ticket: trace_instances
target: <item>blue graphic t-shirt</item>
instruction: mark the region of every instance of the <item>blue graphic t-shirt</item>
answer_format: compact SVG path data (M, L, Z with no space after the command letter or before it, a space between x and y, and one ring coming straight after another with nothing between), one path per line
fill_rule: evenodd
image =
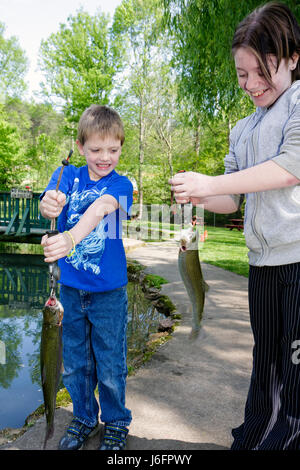
M70 257L66 257L57 261L61 271L60 282L65 285L90 292L99 292L111 290L127 285L127 270L125 253L122 240L122 220L127 219L132 203L133 186L126 176L121 176L114 170L108 175L97 181L90 180L87 165L79 168L71 165L64 168L59 190L65 193L68 201L58 219L58 230L62 232L71 229L80 219L90 205L98 198L105 194L111 195L119 202L120 208L102 219L91 233L82 240L76 247L75 253ZM45 192L56 188L60 167L53 174Z

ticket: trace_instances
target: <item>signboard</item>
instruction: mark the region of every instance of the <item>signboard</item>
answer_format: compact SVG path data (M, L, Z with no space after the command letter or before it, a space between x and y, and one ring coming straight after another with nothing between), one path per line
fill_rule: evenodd
M10 194L12 199L13 198L20 199L18 198L32 199L33 197L33 192L28 190L23 190L16 188L12 188Z

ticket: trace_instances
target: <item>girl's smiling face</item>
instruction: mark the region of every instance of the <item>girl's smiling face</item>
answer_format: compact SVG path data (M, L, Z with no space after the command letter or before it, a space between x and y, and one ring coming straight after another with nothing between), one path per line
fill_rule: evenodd
M77 140L76 143L79 150L80 154L85 156L88 168L90 179L96 181L109 174L118 164L121 153L121 141L113 136L102 137L97 134L92 134L83 145Z
M257 58L251 50L245 47L241 47L236 50L234 57L239 86L250 96L255 106L264 107L270 107L281 95L285 91L292 85L292 70L296 67L299 55L295 53L291 59L282 59L276 73L277 60L275 56L270 54L268 57L268 66L270 71L273 84L273 87L269 84L263 74Z

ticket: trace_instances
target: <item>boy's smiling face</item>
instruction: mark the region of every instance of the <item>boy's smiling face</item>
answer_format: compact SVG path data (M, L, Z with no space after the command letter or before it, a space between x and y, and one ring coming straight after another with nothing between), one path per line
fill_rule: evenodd
M81 155L85 156L88 168L90 179L96 181L109 174L118 164L122 148L120 140L115 137L109 135L107 136L101 136L97 134L91 134L83 145L77 140L76 143Z

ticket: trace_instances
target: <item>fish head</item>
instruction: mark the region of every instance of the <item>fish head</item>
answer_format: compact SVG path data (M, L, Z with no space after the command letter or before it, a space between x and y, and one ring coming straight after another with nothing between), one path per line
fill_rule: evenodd
M44 322L53 325L60 325L63 317L64 309L60 301L54 296L50 296L48 300L46 302L43 309L43 318Z
M190 226L186 229L182 229L179 235L179 239L180 251L184 252L188 250L197 250L198 248L198 240L197 231L191 223Z

